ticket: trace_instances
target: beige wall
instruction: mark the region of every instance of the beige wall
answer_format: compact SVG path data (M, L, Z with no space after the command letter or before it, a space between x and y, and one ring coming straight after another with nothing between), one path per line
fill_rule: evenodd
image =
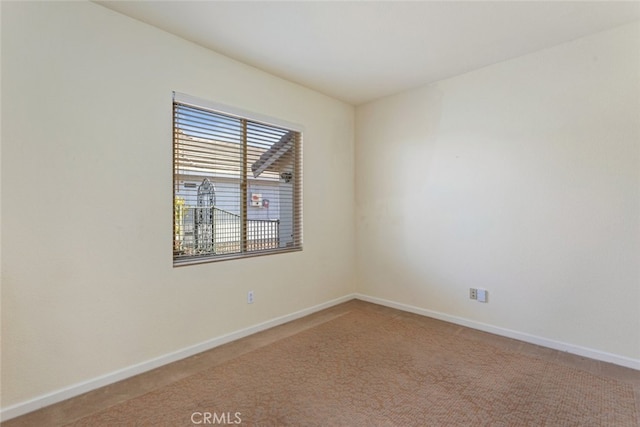
M355 117L353 107L241 64L91 3L2 3L2 277L2 408L34 401L47 404L46 395L115 372L357 291L365 295L638 360L640 356L640 102L638 24L622 27L358 107ZM172 269L171 248L171 94L173 90L302 125L304 132L304 252ZM482 305L467 298L469 286L489 289L491 302ZM256 303L245 303L247 290L255 290Z
M455 317L636 360L640 359L640 28L637 22L361 106L356 110L356 150L357 234L359 293ZM470 287L489 289L489 303L483 304L468 299Z
M236 62L90 2L2 3L2 404L3 408L245 328L353 293L355 289L354 200L354 111L353 107ZM172 268L172 176L171 103L173 90L304 126L304 252L178 268ZM246 291L255 290L255 304L246 304Z

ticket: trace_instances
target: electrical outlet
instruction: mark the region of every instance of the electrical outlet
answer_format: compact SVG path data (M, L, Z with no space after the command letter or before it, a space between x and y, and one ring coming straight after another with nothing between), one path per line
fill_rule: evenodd
M252 304L254 301L254 291L248 291L247 296L247 302L248 304Z
M478 290L475 288L470 288L469 297L470 299L477 300L478 294Z

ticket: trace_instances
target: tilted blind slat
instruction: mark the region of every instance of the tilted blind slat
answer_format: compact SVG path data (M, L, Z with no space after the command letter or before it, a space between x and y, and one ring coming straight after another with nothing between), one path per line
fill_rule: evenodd
M283 128L223 114L174 101L174 265L177 265L302 249L301 133Z

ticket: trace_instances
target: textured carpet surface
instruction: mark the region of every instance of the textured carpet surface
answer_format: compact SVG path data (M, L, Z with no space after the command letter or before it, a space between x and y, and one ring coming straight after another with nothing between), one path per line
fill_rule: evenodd
M73 426L113 426L122 425L185 426L215 424L230 424L270 426L626 426L639 426L633 386L626 383L594 375L584 371L503 349L457 335L442 322L418 316L393 316L365 310L354 310L335 319L258 349L159 389L76 421Z

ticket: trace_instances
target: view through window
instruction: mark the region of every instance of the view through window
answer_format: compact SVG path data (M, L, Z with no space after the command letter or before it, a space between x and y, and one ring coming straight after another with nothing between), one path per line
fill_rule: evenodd
M173 110L174 188L173 192L174 204L173 259L176 265L274 253L302 249L301 162L302 132L255 121L179 101L174 99Z

